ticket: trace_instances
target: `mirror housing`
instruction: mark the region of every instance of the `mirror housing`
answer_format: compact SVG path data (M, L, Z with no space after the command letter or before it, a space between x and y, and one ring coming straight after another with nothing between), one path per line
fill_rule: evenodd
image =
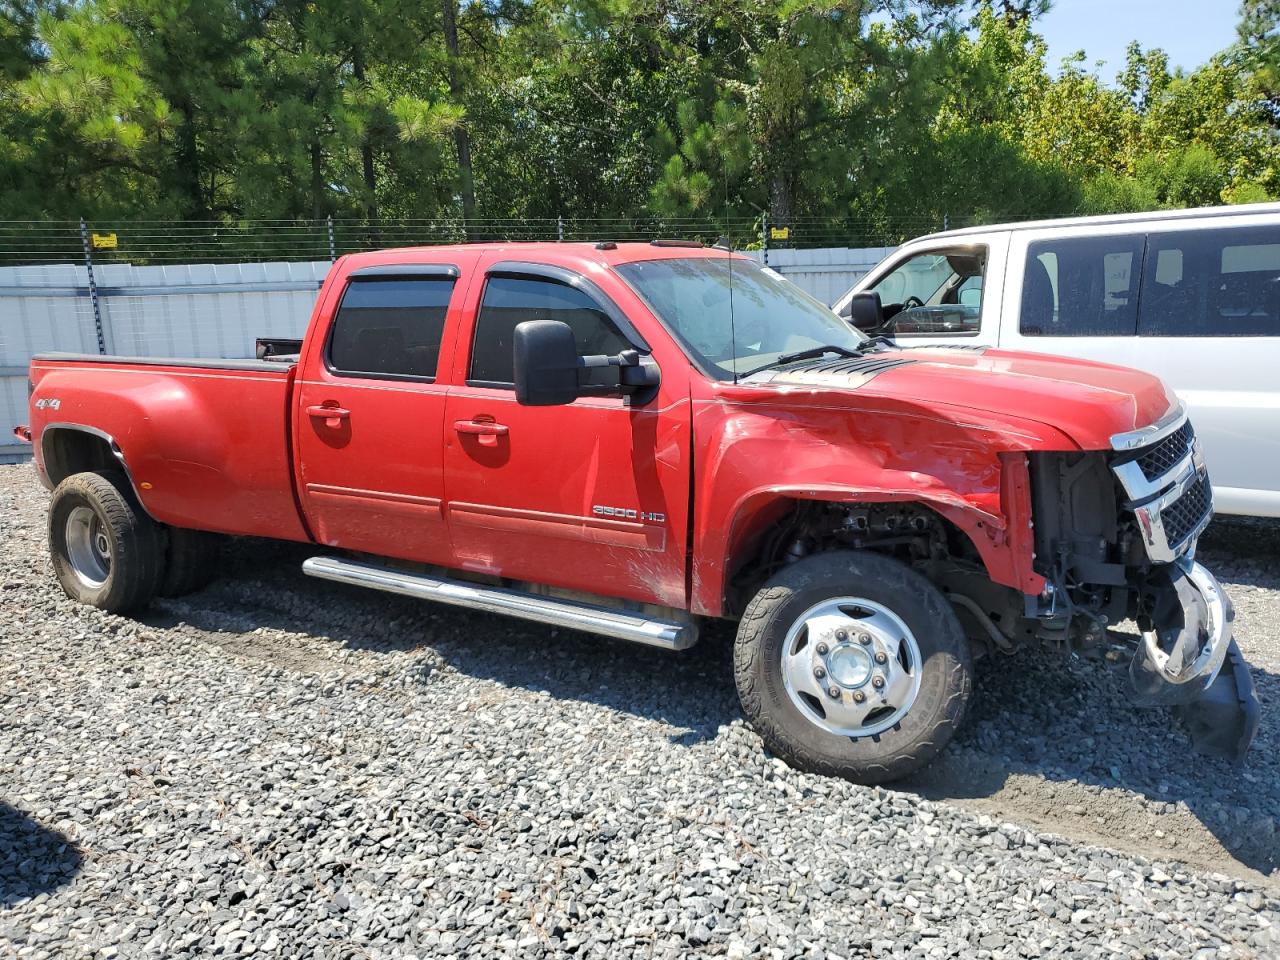
M514 377L517 403L528 406L567 405L582 396L628 396L632 403L646 403L655 396L661 379L658 366L635 349L626 349L615 355L579 356L573 330L564 322L552 320L534 320L517 324L513 342ZM579 371L607 367L617 368L618 381L616 385L594 384L582 385Z
M563 322L551 320L534 320L520 323L515 328L513 341L515 390L517 402L522 405L533 406L565 405L574 402L579 396L578 370L580 366L575 339L571 328Z
M879 293L872 291L865 291L854 294L851 298L848 307L848 318L854 327L863 332L874 333L882 329L885 321L884 311Z

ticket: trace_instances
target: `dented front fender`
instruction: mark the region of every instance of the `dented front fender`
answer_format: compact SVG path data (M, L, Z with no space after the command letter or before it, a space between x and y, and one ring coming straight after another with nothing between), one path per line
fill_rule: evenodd
M784 512L782 505L798 500L862 503L911 502L925 504L971 538L992 580L1026 593L1039 593L1045 582L1032 568L1029 488L1025 452L1044 449L1074 450L1078 447L1062 433L1041 423L998 414L979 417L970 409L806 388L780 389L721 384L714 396L694 404L694 433L703 456L698 474L707 481L696 485L692 606L695 614L722 615L728 582L742 550L759 530Z

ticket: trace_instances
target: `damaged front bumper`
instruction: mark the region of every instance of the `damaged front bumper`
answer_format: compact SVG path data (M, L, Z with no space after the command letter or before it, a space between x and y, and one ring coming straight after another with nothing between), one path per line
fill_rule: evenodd
M1242 761L1257 731L1260 711L1249 670L1231 634L1234 611L1230 599L1212 574L1200 564L1184 559L1160 569L1153 584L1151 608L1143 624L1141 639L1129 669L1136 703L1146 706L1159 705L1174 706L1189 728L1194 746L1203 753Z

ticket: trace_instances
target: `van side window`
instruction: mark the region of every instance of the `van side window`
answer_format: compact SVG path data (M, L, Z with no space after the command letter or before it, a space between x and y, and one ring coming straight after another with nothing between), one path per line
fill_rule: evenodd
M979 333L987 250L964 249L931 251L911 256L869 289L879 294L884 308L885 330L894 336L973 336Z
M548 280L496 276L487 280L475 328L468 382L475 385L514 386L513 353L514 329L520 323L531 320L548 319L566 322L573 331L579 355L615 354L632 346L590 296L568 285ZM619 375L616 368L593 368L580 371L581 384L617 384Z
M1034 242L1029 245L1023 282L1020 315L1020 333L1025 336L1133 336L1137 330L1138 290L1144 247L1144 236L1113 236L1061 238Z
M332 326L327 354L328 367L335 373L362 377L426 380L435 378L447 309L455 282L447 277L413 278L386 278L353 279L344 292Z
M1139 332L1145 336L1280 336L1280 227L1247 227L1150 234L1148 241L1148 257L1140 307Z

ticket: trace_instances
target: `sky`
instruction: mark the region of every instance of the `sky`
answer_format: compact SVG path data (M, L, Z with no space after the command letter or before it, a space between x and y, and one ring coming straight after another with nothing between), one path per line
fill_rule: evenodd
M1098 60L1106 61L1099 71L1101 78L1110 81L1123 67L1126 46L1136 39L1144 48L1160 47L1169 54L1171 68L1180 66L1190 71L1234 41L1240 0L1054 0L1049 13L1036 20L1035 30L1046 38L1049 49L1048 64L1055 74L1062 58L1083 49L1089 66Z

